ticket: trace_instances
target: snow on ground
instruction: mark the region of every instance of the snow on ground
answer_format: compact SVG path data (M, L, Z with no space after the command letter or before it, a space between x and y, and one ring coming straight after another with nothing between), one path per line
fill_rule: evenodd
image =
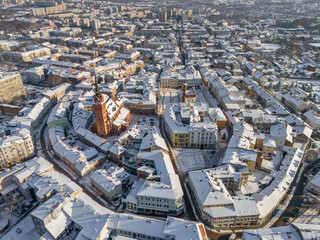
M3 231L8 225L9 227L9 220L7 219L1 219L0 222L0 231Z
M5 235L0 238L3 240L30 240L39 239L40 237L40 235L36 232L35 227L30 214L26 217L16 225L9 230Z
M169 103L170 103L170 93L168 92L167 91L163 97L163 104L165 105Z
M0 218L1 220L5 220L5 219L9 220L9 222L10 226L11 226L18 221L19 218L11 213L7 211L0 211Z
M171 92L171 103L179 103L179 93L177 92Z
M164 105L171 103L178 103L180 98L180 90L169 89L165 91L162 91L162 95L160 99L160 102Z
M141 115L137 116L137 124L139 121L139 124L147 125L151 126L152 125L156 127L157 128L159 128L159 122L157 118L152 116L151 117L143 116L139 116Z
M320 216L315 215L311 221L308 223L313 224L320 225Z
M46 158L42 149L39 149L37 152L36 157L41 157Z
M202 169L205 168L205 160L202 151L198 149L185 149L181 150L176 150L175 153L175 160L178 168L180 172L185 172Z
M129 127L127 131L129 130L137 124L137 123L150 125L150 119L155 119L155 126L159 127L159 123L155 117L147 117L140 115L131 113L131 117ZM118 139L120 137L116 135L111 136L107 137L107 141L111 143L112 143ZM124 132L120 134L122 135L126 132Z

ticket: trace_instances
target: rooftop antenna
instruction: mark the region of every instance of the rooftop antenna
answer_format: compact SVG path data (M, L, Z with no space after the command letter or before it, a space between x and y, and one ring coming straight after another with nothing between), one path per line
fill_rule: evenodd
M96 95L98 98L101 98L100 89L99 91L98 81L95 73L94 75L95 81Z

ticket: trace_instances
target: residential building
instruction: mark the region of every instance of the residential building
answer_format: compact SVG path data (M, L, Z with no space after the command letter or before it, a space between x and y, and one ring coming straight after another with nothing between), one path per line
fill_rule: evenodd
M0 102L3 103L9 103L15 99L15 98L26 95L23 84L20 74L9 74L5 75L0 75Z
M17 129L8 129L7 133L1 137L0 142L0 164L2 168L6 166L10 166L14 165L31 156L34 154L34 147L33 140L31 136L29 131L25 128L21 129L15 128Z
M189 89L188 90L187 83L185 83L182 88L182 102L187 103L195 103L196 101L196 91L194 87Z
M231 196L223 182L215 172L216 171L208 169L206 170L195 171L189 172L188 181L189 188L192 192L194 202L197 206L197 210L200 214L203 220L215 228L220 228L249 227L257 225L259 217L259 212L254 199L249 197L239 196Z
M213 122L210 121L202 122L199 113L196 106L190 107L190 103L181 103L179 104L167 105L165 111L165 130L168 137L173 147L184 147L207 148L214 148L216 144L217 140L217 125Z
M307 123L315 130L320 130L320 116L313 111L311 110L308 111L303 114L303 116L304 118Z
M146 162L149 167L156 169L155 174L149 176L145 179L141 178L133 184L130 192L126 198L126 203L127 209L132 211L146 214L167 215L179 216L184 210L184 206L183 193L178 176L175 172L168 154L160 150L153 150L155 151L147 152L142 151L136 156L142 161ZM157 181L153 181L153 179L158 179Z
M50 55L51 54L51 50L49 48L43 47L41 48L39 48L23 52L5 52L4 56L6 60L7 59L12 60L17 62L21 62L25 63L30 62L38 58L39 58Z
M292 239L301 240L310 238L310 236L318 236L320 232L320 229L318 225L314 224L308 224L290 223L289 225L278 227L267 228L263 228L251 230L244 230L243 233L242 239L245 240L253 240L268 239L272 239L276 238L280 240L288 239Z
M311 180L307 186L307 190L319 196L320 194L320 175L319 173L315 175Z
M134 76L131 76L125 84L122 91L118 94L118 98L122 100L127 108L130 109L131 113L147 115L155 115L156 113L157 101L157 97L159 88L156 82L158 75L155 73L148 73L143 70L138 74Z
M105 197L110 200L120 196L121 193L122 195L123 190L122 185L128 183L129 179L129 175L125 170L124 168L114 167L112 167L107 170L100 169L95 171L90 177L92 185L97 189L99 193L100 193Z
M193 66L189 66L184 69L179 68L173 69L166 69L161 73L160 78L160 84L161 88L169 88L182 89L182 87L186 82L187 86L199 88L201 85L201 77L200 72L196 70Z

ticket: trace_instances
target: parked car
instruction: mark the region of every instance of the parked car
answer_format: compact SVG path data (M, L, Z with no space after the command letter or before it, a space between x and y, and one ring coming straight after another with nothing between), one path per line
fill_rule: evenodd
M289 222L293 221L294 218L292 217L287 218L283 219L284 222Z

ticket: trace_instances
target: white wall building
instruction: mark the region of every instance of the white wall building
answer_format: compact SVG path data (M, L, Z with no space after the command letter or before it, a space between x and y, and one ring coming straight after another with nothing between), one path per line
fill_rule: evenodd
M122 185L128 182L129 178L129 174L126 172L124 168L114 167L112 167L107 171L103 169L96 170L90 177L92 185L102 194L108 199L112 199L119 196L122 192Z

